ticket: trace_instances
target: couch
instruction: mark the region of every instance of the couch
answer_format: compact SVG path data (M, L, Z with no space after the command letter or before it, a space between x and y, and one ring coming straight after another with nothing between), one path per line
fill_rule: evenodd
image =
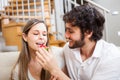
M11 69L12 69L14 64L15 64L17 60L19 55L19 51L15 51L17 52L0 52L0 80L9 80L10 75L11 71ZM58 54L55 55L60 67L63 67L64 65L64 61L62 56L63 56L62 52L62 48L61 47L57 47L53 46L50 48L53 48L51 49L55 51L53 52Z
M19 55L19 52L0 52L0 80L9 80L10 74L11 73L11 70L16 61L16 62ZM59 62L58 62L60 64L59 66L61 66L62 67L64 65L64 62L63 59L57 56L62 56L61 54L59 54L62 51L62 48L58 48L58 47L53 47L53 49L55 51L55 53L57 53L56 57L58 60L57 61L59 60ZM119 50L120 50L120 47L119 47ZM59 54L59 55L58 54ZM62 63L61 62L62 62Z
M10 75L11 71L12 68L15 63L16 62L19 55L19 52L17 51L15 52L0 52L0 80L9 80Z

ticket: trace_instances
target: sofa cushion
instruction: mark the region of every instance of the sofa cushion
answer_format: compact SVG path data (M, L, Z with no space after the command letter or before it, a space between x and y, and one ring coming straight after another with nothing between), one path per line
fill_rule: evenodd
M16 62L18 58L19 54L19 52L0 52L0 80L9 80L10 75L11 71L11 70L13 67L13 66ZM58 62L60 67L63 67L64 66L64 62L62 58L63 55L61 54L62 48L54 47L52 47L52 48L55 54L56 53L57 53L56 56ZM119 49L120 51L120 46ZM61 56L61 57L60 58L60 56Z
M9 80L10 75L11 71L11 70L13 67L13 66L16 62L18 58L19 52L0 52L0 80Z

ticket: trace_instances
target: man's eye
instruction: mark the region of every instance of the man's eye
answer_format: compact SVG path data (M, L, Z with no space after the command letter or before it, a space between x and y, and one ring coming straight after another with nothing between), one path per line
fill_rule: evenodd
M65 33L67 31L66 27L65 29Z
M73 31L69 31L69 33L75 33Z

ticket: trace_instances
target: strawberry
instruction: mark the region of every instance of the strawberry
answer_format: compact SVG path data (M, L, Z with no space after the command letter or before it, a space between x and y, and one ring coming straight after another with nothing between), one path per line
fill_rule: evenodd
M41 44L40 47L45 47L45 45L43 44Z
M43 47L48 51L49 48L43 44L41 44L40 47Z
M49 48L47 47L44 48L48 51Z

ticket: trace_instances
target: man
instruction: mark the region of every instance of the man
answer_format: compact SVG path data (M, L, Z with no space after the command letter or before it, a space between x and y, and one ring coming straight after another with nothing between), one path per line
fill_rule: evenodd
M105 41L101 39L103 35L104 24L105 20L102 14L96 9L88 4L86 4L84 5L75 7L69 12L64 15L63 19L65 23L66 27L65 37L67 38L68 42L63 48L65 59L67 70L68 70L69 78L56 66L54 62L50 57L53 54L42 54L44 55L48 57L48 58L41 60L44 61L39 63L46 69L55 77L52 78L59 80L70 80L68 79L75 80L120 80L120 52L116 46L114 44L108 43ZM50 66L50 61L52 61L51 65ZM41 50L40 51L41 53Z

